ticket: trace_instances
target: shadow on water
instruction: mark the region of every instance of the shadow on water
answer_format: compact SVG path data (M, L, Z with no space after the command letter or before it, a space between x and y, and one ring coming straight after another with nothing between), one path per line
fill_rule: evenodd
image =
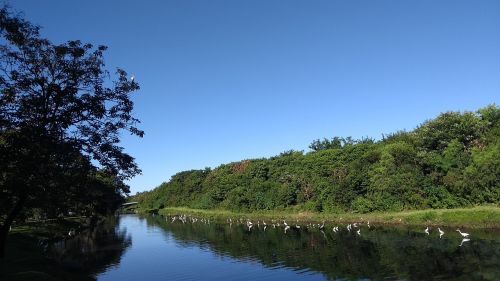
M460 246L462 238L452 229L447 229L444 237L440 239L435 229L429 237L421 230L404 227L361 227L361 235L357 235L354 231L348 232L344 227L337 233L333 232L331 226L321 231L317 228L308 229L303 227L299 230L293 228L284 233L283 227L275 228L268 225L264 232L263 225L253 227L250 232L245 224L208 224L200 222L193 223L177 221L173 222L168 218L160 216L149 216L145 218L149 226L160 227L166 236L172 237L180 247L196 247L242 261L258 262L268 268L286 268L301 273L315 272L323 274L328 280L353 280L364 279L379 280L383 279L428 280L500 280L500 241L489 239L488 234L475 233L470 241L466 241ZM497 232L492 234L499 236Z
M107 270L109 267L118 265L122 256L132 243L131 237L127 234L126 229L119 229L119 217L110 217L102 223L91 229L86 230L70 239L62 240L48 245L46 249L47 256L57 263L63 269L87 276L95 276Z
M111 217L103 222L98 224L93 229L86 229L74 236L59 241L37 240L30 235L16 234L10 237L6 259L0 259L0 280L19 281L23 280L52 281L68 280L75 281L85 281L96 280L97 276L120 263L123 255L132 245L131 235L119 226L121 218L117 217Z

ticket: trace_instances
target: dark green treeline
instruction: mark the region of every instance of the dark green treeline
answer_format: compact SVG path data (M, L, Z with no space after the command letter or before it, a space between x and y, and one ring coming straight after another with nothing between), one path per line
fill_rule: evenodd
M150 192L139 193L132 199L139 201L141 208L155 209L176 206L204 209L214 208L241 211L284 209L335 212L362 212L432 208L450 208L500 202L500 108L494 104L473 112L446 112L433 119L425 122L411 132L401 131L385 136L379 142L371 139L334 138L314 141L310 146L311 152L289 151L268 159L254 159L221 165L214 169L184 171L174 175L170 181L162 184Z

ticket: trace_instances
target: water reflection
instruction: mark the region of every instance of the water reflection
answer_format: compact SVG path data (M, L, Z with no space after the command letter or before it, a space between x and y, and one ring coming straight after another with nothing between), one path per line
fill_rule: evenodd
M111 217L106 220L95 227L82 232L73 238L59 241L48 246L47 251L47 255L60 265L63 269L72 271L82 275L91 276L95 276L106 271L109 267L118 265L123 254L132 244L132 239L125 229L119 229L119 217Z
M249 232L246 225L213 224L184 222L174 222L161 216L146 217L147 225L162 228L165 235L174 239L176 244L182 247L195 247L244 262L256 261L268 268L287 268L300 273L319 272L328 280L350 280L369 279L373 280L390 279L423 280L437 279L462 280L500 280L500 243L477 232L474 239L460 246L462 239L451 231L447 230L450 235L439 238L439 234L425 235L422 230L406 228L383 228L377 227L361 228L361 236L345 230L335 233L328 228L324 231L303 228L299 230L292 228L285 234L282 228L268 227L265 232L262 226L253 228Z
M424 229L366 226L361 226L360 236L354 231L348 232L343 225L338 233L333 232L331 224L322 230L303 227L299 230L292 226L285 235L283 226L274 228L269 224L265 231L263 225L254 225L250 232L246 224L209 223L176 221L160 216L146 216L126 215L109 221L94 230L82 233L75 238L59 242L49 247L48 252L62 267L103 281L110 280L259 280L450 280L500 280L500 250L499 233L492 230L473 230L470 241L462 242L462 237L452 229L444 229L445 233L440 239L437 229L432 229L430 235L424 234Z

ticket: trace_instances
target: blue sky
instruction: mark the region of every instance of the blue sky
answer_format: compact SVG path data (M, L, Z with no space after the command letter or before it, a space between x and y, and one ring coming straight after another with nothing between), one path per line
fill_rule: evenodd
M23 12L27 19L43 27L42 34L55 42L75 39L108 46L107 65L110 70L120 67L135 75L142 88L134 97L136 116L140 118L146 134L143 139L124 136L123 145L136 159L144 173L130 181L132 193L153 188L179 171L209 167L243 159L268 157L289 149L306 150L312 140L325 137L344 136L380 138L382 134L402 129L410 130L423 121L449 110L471 110L500 101L500 0L403 1L394 0L360 1L229 0L103 1L10 0L9 4L15 9Z

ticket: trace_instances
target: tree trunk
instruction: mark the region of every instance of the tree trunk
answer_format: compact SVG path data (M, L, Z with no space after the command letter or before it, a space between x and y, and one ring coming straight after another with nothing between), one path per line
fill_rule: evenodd
M8 234L10 230L10 228L14 220L18 215L22 209L27 199L27 195L23 195L15 205L9 213L3 224L3 225L0 226L0 258L4 258L5 254L5 248Z

